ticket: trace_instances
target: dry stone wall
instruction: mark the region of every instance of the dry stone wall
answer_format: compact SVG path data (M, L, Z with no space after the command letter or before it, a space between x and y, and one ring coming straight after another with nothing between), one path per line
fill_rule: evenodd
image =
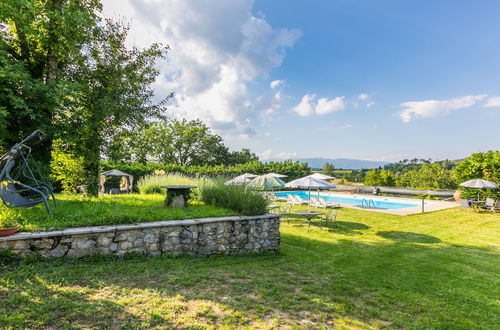
M98 254L107 255L122 255L133 252L146 255L158 255L162 254L177 255L181 254L206 256L220 254L225 255L277 250L280 244L279 216L269 214L259 216L239 216L186 220L153 222L130 225L73 228L60 231L29 233L20 233L0 238L0 249L9 249L18 256L23 258L30 255L37 254L46 257L80 257Z

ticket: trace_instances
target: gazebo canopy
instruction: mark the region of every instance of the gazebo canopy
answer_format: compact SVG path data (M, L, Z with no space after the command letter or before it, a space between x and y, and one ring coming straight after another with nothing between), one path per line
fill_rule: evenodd
M133 177L133 175L126 173L116 169L114 169L101 173L100 174L100 175L109 176L124 176Z
M116 169L111 170L100 173L100 189L101 193L105 193L105 187L106 177L109 176L118 177L122 177L120 184L120 191L123 191L132 192L133 184L133 179L134 179L133 175L126 173Z

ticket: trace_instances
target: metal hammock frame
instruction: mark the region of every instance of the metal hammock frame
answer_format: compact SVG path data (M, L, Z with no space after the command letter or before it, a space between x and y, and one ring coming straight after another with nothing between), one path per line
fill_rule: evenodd
M12 147L9 152L0 157L0 197L4 205L8 207L33 207L43 202L48 213L52 215L48 200L50 196L57 207L57 203L53 191L53 187L51 183L43 180L38 167L31 154L32 148L48 138L41 130L36 130L25 139ZM30 161L33 163L37 176L29 165Z

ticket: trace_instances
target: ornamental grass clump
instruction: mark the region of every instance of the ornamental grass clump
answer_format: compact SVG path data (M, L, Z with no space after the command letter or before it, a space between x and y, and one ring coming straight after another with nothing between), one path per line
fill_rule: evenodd
M200 182L199 191L200 191L201 199L204 203L226 208L244 215L258 215L266 213L268 202L262 194L251 190L247 190L244 186L236 185L224 185L224 179L206 179L202 182Z
M166 185L196 185L199 180L198 178L193 177L178 173L172 173L174 174L160 175L151 175L145 176L140 179L137 184L139 190L141 194L164 194L165 190L159 186Z

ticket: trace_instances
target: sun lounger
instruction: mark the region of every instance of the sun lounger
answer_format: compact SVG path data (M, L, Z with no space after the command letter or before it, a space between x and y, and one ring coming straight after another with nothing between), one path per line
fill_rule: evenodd
M297 195L296 194L295 198L299 206L300 205L305 204L309 204L309 200L308 199L304 199Z
M320 203L316 197L312 196L311 196L309 201L309 205L317 208L322 206L320 204Z
M331 202L327 202L324 198L320 197L318 198L319 206L320 207L326 208L329 207L340 207L340 204L338 203Z

